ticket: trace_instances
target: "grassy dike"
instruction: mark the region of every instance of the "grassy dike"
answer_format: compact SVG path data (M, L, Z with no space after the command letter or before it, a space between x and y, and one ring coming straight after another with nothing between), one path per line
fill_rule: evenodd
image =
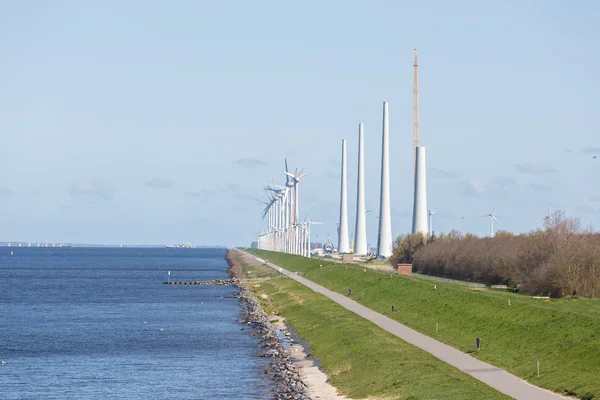
M251 283L266 312L284 316L293 329L310 345L311 354L319 359L320 367L327 372L330 382L344 395L354 399L366 398L389 399L454 399L458 400L475 399L508 399L504 395L428 354L388 333L323 296L314 292L289 278L284 277L269 268L260 265L243 267L248 278L258 278L259 282ZM264 293L269 296L266 300L259 296Z
M434 282L425 278L392 276L388 273L366 270L361 267L340 265L317 259L309 259L285 254L251 250L251 252L287 269L306 274L306 278L347 296L348 288L352 288L352 297L358 302L416 330L508 371L538 386L583 399L600 399L600 301L587 299L565 300L544 300L503 292L481 291L453 283ZM475 337L482 337L482 349L475 353ZM537 378L536 361L540 361L541 376ZM435 323L439 323L439 332L435 333ZM395 304L396 312L391 312L391 304Z

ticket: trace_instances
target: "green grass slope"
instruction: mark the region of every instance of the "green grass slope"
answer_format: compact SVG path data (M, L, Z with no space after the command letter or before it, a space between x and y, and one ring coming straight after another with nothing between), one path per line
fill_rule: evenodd
M428 279L398 276L383 272L366 270L361 267L346 266L284 254L259 251L251 251L287 269L304 274L309 279L340 293L348 295L348 288L352 288L352 297L357 301L414 329L521 377L534 384L561 393L588 399L600 399L600 303L597 299L555 300L545 300L504 292L481 291L453 283L434 282ZM482 337L482 346L480 351L475 352L475 337ZM540 378L536 372L536 361L540 362ZM439 323L439 332L435 333L435 323ZM395 305L396 312L391 312L391 304Z
M458 400L479 399L508 399L504 395L415 347L386 332L321 295L288 278L280 277L260 283L260 288L255 288L257 294L267 293L268 300L261 299L267 312L272 312L284 316L295 331L310 344L311 355L318 358L321 368L327 372L330 382L343 394L351 398L406 399L454 399ZM251 272L253 267L246 267L246 271Z

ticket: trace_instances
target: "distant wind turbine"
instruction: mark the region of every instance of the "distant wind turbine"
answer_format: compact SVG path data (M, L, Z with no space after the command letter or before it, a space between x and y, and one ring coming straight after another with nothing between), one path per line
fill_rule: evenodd
M432 235L433 233L433 215L445 209L440 209L433 211L432 211L428 209L429 228L429 234Z
M494 219L501 227L501 224L495 215L495 211L496 209L497 203L496 203L491 213L481 216L482 217L490 217L490 237L494 237Z
M546 216L536 223L537 224L539 224L543 222L546 226L546 227L550 226L551 223L553 218L552 217L550 209L550 205L548 205L548 213Z

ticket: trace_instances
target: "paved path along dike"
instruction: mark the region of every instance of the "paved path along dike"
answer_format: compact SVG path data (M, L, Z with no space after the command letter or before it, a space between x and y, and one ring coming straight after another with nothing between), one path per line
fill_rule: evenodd
M311 289L327 297L347 309L372 322L378 326L407 342L431 354L435 357L451 365L504 394L518 400L548 400L571 399L541 388L532 385L502 369L481 361L452 347L435 340L366 307L345 296L327 289L309 280L269 262L269 266ZM250 255L261 262L266 261L258 257Z

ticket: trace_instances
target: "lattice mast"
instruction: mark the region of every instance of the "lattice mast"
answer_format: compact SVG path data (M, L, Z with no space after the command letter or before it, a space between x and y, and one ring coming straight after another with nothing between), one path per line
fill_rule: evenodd
M416 149L419 145L419 126L418 85L418 57L416 49L414 49L414 74L413 97L413 173L416 174Z

